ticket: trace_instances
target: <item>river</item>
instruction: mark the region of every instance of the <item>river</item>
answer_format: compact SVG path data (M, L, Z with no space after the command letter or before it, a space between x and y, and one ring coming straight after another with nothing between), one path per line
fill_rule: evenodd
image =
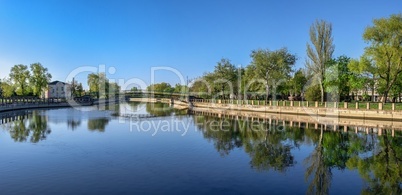
M299 127L282 126L280 121L268 124L263 121L253 121L189 113L187 110L175 110L166 104L158 103L132 103L120 104L103 107L93 107L29 110L4 113L0 113L0 184L1 194L167 194L220 194L224 193L237 194L351 194L369 193L402 194L402 134L399 130L392 136L390 130L383 129L382 134L350 131L335 131L331 129L314 129Z

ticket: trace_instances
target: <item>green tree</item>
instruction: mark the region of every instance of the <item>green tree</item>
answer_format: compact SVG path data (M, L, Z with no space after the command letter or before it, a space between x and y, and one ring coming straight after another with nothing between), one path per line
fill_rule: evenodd
M218 91L220 91L220 95L224 100L226 94L234 94L237 89L237 82L236 84L237 78L237 68L231 63L229 59L224 59L224 58L219 61L215 67L214 71L212 74L214 78L212 83L211 83L215 88ZM228 91L224 90L226 89L230 90Z
M360 90L365 94L371 89L372 101L374 100L375 90L375 84L377 80L376 68L375 68L373 63L368 59L363 56L360 60L358 60L352 59L348 64L348 68L350 72L349 77L349 86L351 91L357 94Z
M10 78L14 85L16 90L16 94L19 95L26 95L30 93L30 90L28 82L30 75L30 73L27 66L25 65L20 64L12 67L10 73Z
M203 77L196 78L192 84L191 85L189 89L190 94L199 97L205 98L209 98L212 92L211 86L210 85L207 79L207 75L211 73L207 73L202 76Z
M32 91L34 96L35 95L40 96L44 90L46 90L47 87L52 77L47 68L43 67L40 63L34 63L30 65L31 75L29 78L30 85L32 86Z
M173 93L174 89L169 83L163 82L161 83L153 84L147 87L147 91L153 92L168 93Z
M252 95L264 95L266 92L266 87L265 89L266 84L265 83L267 82L263 79L259 79L256 75L257 68L256 70L256 66L257 65L251 64L246 67L244 72L244 76L242 76L242 91L247 95L251 94Z
M300 69L296 71L289 83L289 88L290 94L291 96L296 95L294 96L300 95L303 93L303 89L307 82L307 78L302 69Z
M187 93L188 91L188 87L186 85L182 85L178 83L177 83L174 88L174 93Z
M320 101L321 99L321 94L320 87L317 85L310 85L309 87L305 89L304 96L307 101Z
M103 97L104 98L108 96L107 92L109 89L109 82L107 78L106 77L105 73L100 73L96 74L94 73L90 73L87 78L87 82L89 86L90 92L96 94L97 98Z
M15 91L14 87L10 79L5 78L0 84L1 92L2 97L3 97L7 98L12 96L13 94L14 96L14 91Z
M317 79L320 88L321 94L321 102L324 102L324 97L325 89L324 82L326 74L326 64L332 57L334 50L335 46L333 45L332 28L332 24L327 22L323 20L317 20L310 28L310 38L311 44L307 44L307 52L308 60L306 60L306 65L308 69L311 73L315 75L314 78Z
M379 93L381 90L383 97L382 101L386 103L389 93L389 92L397 80L402 71L402 24L402 14L398 14L396 15L392 15L388 18L382 18L373 20L373 25L366 28L362 38L370 45L365 48L365 55L369 57L375 64L379 77Z
M330 93L332 101L337 101L348 100L349 98L350 89L349 84L349 78L350 72L348 66L350 59L349 57L345 56L341 56L339 57L328 61L326 66L328 67L325 74L324 87L325 85L326 92Z
M275 87L283 81L287 81L292 68L296 61L296 56L288 51L286 47L281 49L272 51L267 49L260 49L252 51L251 56L252 60L251 65L255 67L255 78L257 78L265 81L266 95L266 100L268 100L269 93L271 87Z
M111 96L113 96L119 93L121 88L118 84L114 82L110 82L109 84L108 82L108 90L109 96L108 94L109 98Z

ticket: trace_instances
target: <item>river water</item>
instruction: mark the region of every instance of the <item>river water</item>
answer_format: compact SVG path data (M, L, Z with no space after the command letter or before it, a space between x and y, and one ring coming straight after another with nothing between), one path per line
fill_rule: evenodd
M336 131L328 129L311 129L300 127L280 126L281 122L250 121L246 119L221 118L200 114L192 114L185 110L175 110L166 104L130 103L103 107L86 107L78 109L68 108L45 110L31 110L1 113L0 138L0 194L178 194L220 194L224 193L237 194L340 194L402 194L402 134L399 130L392 135L390 130L384 129L381 136L375 133L348 131Z

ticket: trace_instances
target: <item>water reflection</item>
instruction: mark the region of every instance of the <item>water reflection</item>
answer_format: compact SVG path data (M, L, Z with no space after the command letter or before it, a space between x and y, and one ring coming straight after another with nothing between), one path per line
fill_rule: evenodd
M377 140L372 142L373 146L373 150L371 150L371 154L367 156L362 156L356 155L350 158L347 163L347 167L350 169L357 169L364 180L365 180L367 184L366 188L361 193L368 194L402 194L402 168L401 164L402 160L402 140L395 137L390 136L390 132L386 130L385 133L386 135L378 137Z
M242 149L249 157L249 165L251 169L261 172L268 172L291 173L293 167L302 167L305 179L308 194L329 194L333 181L334 171L357 171L365 183L362 194L402 194L402 147L402 132L384 128L375 132L373 127L369 132L368 127L333 127L322 125L313 125L298 123L299 127L295 123L277 118L262 119L223 117L218 117L199 113L189 116L187 110L175 110L167 104L159 103L152 104L130 103L133 113L143 109L151 115L160 117L167 116L174 116L178 118L190 118L197 130L201 130L203 138L213 143L215 150L223 157L227 157L233 150ZM16 142L28 142L36 143L47 138L51 132L52 125L60 125L63 121L70 130L82 129L91 131L104 132L112 126L111 120L117 119L110 114L125 112L120 105L109 105L103 108L107 111L78 112L72 109L48 110L41 110L25 112L14 112L0 115L3 128L8 131L11 138ZM301 153L306 153L305 157L295 158Z
M156 103L146 103L146 112L152 115L157 116L170 116L174 114L176 116L185 116L188 114L188 110L186 109L183 110L175 109L171 106L169 104L158 102L154 102Z
M259 128L255 128L256 122L248 120L235 120L228 118L222 118L204 115L195 115L194 122L202 131L205 138L213 142L215 149L223 156L229 155L232 150L243 147L245 152L249 154L250 158L250 167L259 171L272 171L285 172L297 163L294 159L293 149L297 148L301 145L314 145L313 149L309 155L304 159L303 164L305 168L305 178L308 185L308 194L328 194L331 187L333 170L358 170L361 176L366 182L366 188L361 192L365 194L401 194L402 176L402 139L399 139L402 135L400 131L392 133L392 130L382 130L382 135L360 133L328 130L323 128L317 129L286 127L281 129L271 124L284 124L279 120L272 120L271 123L258 122Z
M95 119L89 119L88 122L88 130L93 131L103 132L105 131L105 127L106 127L110 120L109 118L97 118Z
M12 139L17 142L25 142L29 140L30 142L35 143L45 139L51 132L51 130L48 125L46 117L40 114L41 111L36 110L31 112L16 112L11 115L7 116L8 115L2 115L2 120L8 120L8 122L3 124L4 129L8 130ZM11 121L10 119L11 116Z

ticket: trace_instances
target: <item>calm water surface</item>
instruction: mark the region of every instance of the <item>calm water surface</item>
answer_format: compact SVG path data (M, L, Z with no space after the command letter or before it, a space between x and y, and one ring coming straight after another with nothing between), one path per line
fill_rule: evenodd
M236 120L200 115L189 115L186 110L175 110L164 104L129 103L108 107L104 110L100 108L87 107L79 110L68 108L49 110L23 111L0 114L2 121L0 128L0 194L103 194L107 193L134 194L180 194L184 193L201 194L265 194L358 194L362 193L375 194L401 194L402 183L402 134L397 131L393 137L388 130L384 130L382 135L326 130L287 127L244 120ZM19 119L12 122L10 118ZM266 128L259 129L255 126Z

